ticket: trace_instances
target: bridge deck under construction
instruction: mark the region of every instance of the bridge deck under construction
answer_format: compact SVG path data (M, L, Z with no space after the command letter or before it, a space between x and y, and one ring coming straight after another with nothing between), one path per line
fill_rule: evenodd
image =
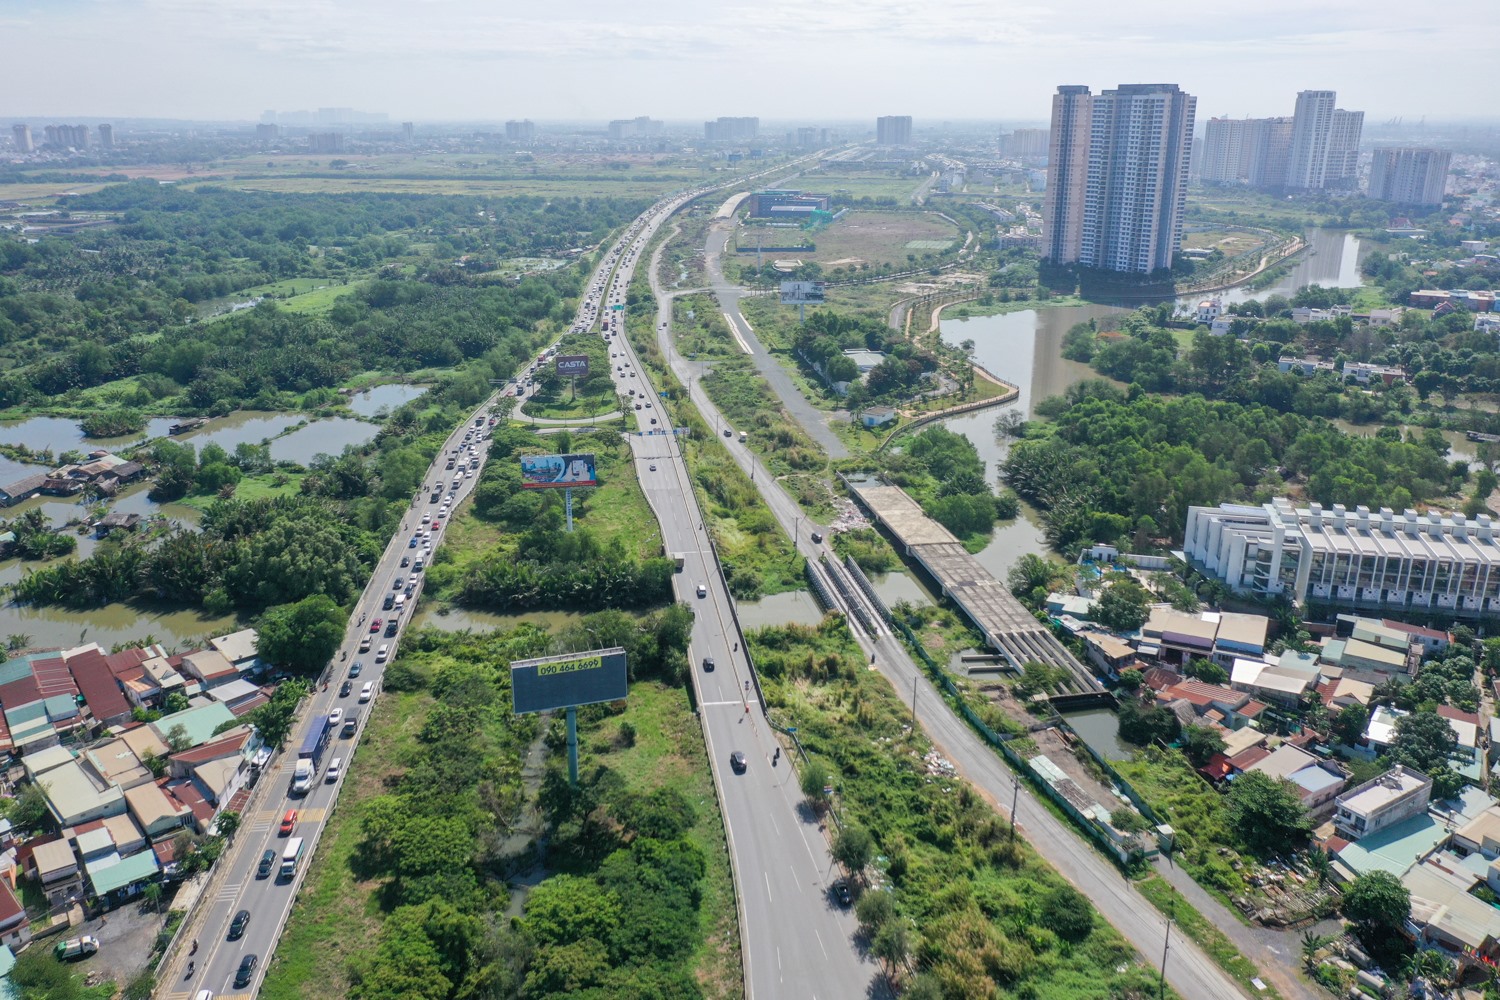
M943 595L956 603L993 648L1006 657L1014 669L1035 660L1067 671L1073 688L1090 692L1100 687L1092 672L1072 655L1067 648L1012 595L1009 590L975 559L950 531L926 515L916 501L898 487L875 481L845 480L860 502L891 534L907 555L915 559L939 586Z

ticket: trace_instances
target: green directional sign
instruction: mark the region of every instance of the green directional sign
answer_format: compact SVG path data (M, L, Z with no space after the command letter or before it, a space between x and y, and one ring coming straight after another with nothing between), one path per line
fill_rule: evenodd
M622 311L626 308L624 304L615 304L610 308L614 311Z

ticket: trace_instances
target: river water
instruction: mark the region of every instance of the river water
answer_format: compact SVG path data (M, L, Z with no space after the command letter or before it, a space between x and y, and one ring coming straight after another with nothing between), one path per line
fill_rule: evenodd
M1019 387L1017 402L956 417L943 422L946 428L967 437L975 446L992 483L996 480L1010 443L993 432L996 419L1008 410L1018 410L1029 420L1038 401L1061 393L1081 380L1101 377L1087 365L1061 357L1063 338L1072 326L1093 319L1102 319L1129 311L1125 307L1095 303L1023 310L1002 315L941 320L941 340L954 346L973 339L976 359L989 372ZM1358 287L1361 283L1359 271L1360 241L1344 231L1313 228L1305 235L1310 249L1300 256L1288 277L1254 294L1236 288L1220 294L1228 302L1277 294L1289 296L1304 284L1315 283L1327 286ZM1037 513L1024 503L1020 517L998 526L990 542L975 558L1001 581L1012 566L1025 552L1048 553L1045 539ZM1473 449L1458 433L1449 436L1453 459L1472 457ZM1354 432L1373 434L1378 426L1345 428ZM1204 296L1188 296L1194 303Z

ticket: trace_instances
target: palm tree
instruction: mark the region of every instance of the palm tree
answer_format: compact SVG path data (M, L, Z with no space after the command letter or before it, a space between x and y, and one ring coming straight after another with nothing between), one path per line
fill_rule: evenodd
M1044 594L1065 583L1069 576L1068 567L1035 553L1027 553L1021 557L1009 572L1007 581L1013 594L1022 599L1034 596L1039 590Z
M1311 931L1305 931L1302 937L1302 943L1301 952L1305 968L1310 973L1314 971L1318 963L1317 958L1318 953L1324 946L1330 942L1331 938L1324 935L1318 935Z
M23 649L30 645L33 637L29 634L23 633L12 633L7 636L7 649L11 651L15 651Z

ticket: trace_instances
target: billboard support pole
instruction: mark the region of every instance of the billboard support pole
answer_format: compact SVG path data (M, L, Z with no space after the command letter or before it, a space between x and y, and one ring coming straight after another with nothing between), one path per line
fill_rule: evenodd
M577 726L577 708L569 706L566 710L567 748L570 786L574 787L578 786L578 749Z
M798 306L799 316L799 325L805 325L805 303L799 302Z
M567 522L567 526L566 530L570 533L574 530L573 525L573 492L570 487L565 490L565 505Z

